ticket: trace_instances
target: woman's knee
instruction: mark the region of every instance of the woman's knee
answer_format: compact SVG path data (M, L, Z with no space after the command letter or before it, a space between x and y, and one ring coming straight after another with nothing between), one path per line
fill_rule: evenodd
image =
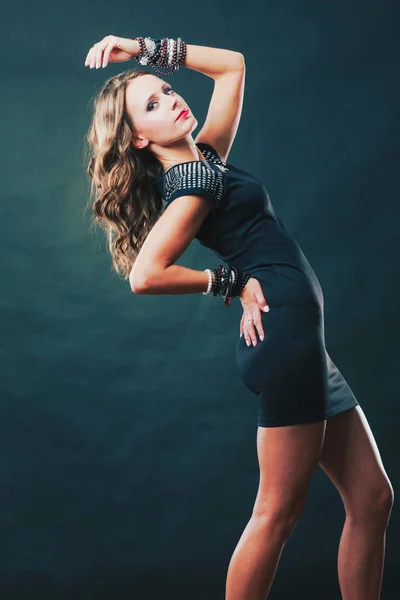
M252 518L257 521L257 526L264 529L270 533L273 530L281 533L284 537L288 537L303 513L305 508L308 496L308 492L300 492L294 495L276 498L269 497L264 500L258 498L255 503L252 514Z
M381 481L357 494L352 498L348 499L345 504L346 515L354 521L367 521L372 524L386 525L390 516L394 502L394 491L391 483L389 479L383 478Z

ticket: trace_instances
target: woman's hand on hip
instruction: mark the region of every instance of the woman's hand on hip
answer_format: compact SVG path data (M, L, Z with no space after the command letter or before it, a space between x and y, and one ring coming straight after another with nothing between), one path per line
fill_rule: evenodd
M113 35L108 35L99 42L94 44L89 51L85 60L85 66L90 66L90 68L98 68L102 65L104 67L110 62L124 62L139 54L140 48L138 41L133 39L117 37Z
M264 338L264 334L261 316L261 310L268 312L269 307L265 299L262 287L257 279L250 277L246 285L239 298L243 308L243 314L240 323L240 337L244 334L245 339L248 347L252 342L254 346L257 344L256 329L262 342Z

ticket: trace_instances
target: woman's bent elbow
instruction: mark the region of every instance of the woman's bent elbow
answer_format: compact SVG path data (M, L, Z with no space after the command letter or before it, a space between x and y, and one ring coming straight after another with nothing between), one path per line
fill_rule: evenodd
M129 276L129 280L131 291L135 294L141 294L144 289L145 285L143 279L142 279L137 275L139 274L134 274L132 270Z

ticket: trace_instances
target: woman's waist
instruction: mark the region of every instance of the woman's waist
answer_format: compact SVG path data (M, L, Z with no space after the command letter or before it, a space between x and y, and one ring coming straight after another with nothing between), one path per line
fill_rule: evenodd
M324 303L323 292L320 284L313 270L309 267L308 269L301 266L288 263L274 263L274 264L259 266L251 266L245 270L253 277L258 280L263 290L265 298L271 307L286 307L290 310L298 310L308 312L314 312L320 315L323 314Z

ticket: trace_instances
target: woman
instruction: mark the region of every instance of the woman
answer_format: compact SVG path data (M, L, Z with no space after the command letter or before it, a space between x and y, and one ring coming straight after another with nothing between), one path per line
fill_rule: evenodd
M310 263L277 215L262 181L226 161L239 124L244 90L245 68L243 55L235 51L185 44L182 39L120 38L109 35L89 49L85 64L91 68L131 59L169 76L182 65L214 78L214 88L205 123L194 141L191 135L198 123L184 99L164 80L147 70L130 70L110 78L96 98L94 114L88 136L92 152L88 168L92 183L94 220L106 229L114 268L129 279L132 291L139 294L174 294L197 293L221 295L228 306L232 298L239 297L243 310L236 352L237 365L246 385L259 397L257 440L260 480L253 513L231 558L227 575L226 600L262 600L268 595L283 547L304 509L311 480L319 464L339 491L344 504L346 519L339 547L338 572L342 596L346 600L375 600L380 597L387 526L395 496L366 417L347 383L325 349L323 293ZM229 265L201 272L174 264L195 237Z

